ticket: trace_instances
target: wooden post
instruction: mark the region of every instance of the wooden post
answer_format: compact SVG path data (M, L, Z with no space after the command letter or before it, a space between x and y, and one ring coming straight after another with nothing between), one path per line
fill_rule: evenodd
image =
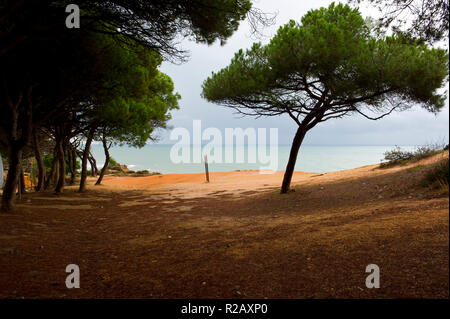
M209 175L208 162L207 155L204 155L205 166L206 180L208 184L209 182Z

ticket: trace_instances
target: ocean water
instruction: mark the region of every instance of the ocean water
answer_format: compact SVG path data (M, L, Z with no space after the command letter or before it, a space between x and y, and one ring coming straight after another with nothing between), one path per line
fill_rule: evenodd
M395 147L391 145L381 146L325 146L303 145L298 155L295 170L299 171L323 173L348 169L380 163L384 157L383 153ZM179 173L202 173L205 169L200 147L188 147L190 155L187 163L175 163L171 154L172 145L160 144L150 144L140 149L123 146L115 146L110 149L110 154L115 160L133 170L147 170L164 174ZM271 169L278 171L285 170L290 151L290 145L279 145L276 153L268 148L264 153L272 160L264 162L264 158L260 156L257 149L253 149L246 146L223 146L216 149L217 153L208 153L212 155L216 154L216 162L209 158L209 172L221 172L241 170L258 170L268 166L267 162L271 164ZM104 162L104 155L102 145L93 143L91 151L100 169ZM232 163L226 163L226 153L230 154L232 150L233 157ZM244 156L243 161L237 161L236 152L241 152ZM400 146L405 150L412 150L414 146ZM222 153L221 160L219 160L220 151ZM183 154L179 150L178 155Z

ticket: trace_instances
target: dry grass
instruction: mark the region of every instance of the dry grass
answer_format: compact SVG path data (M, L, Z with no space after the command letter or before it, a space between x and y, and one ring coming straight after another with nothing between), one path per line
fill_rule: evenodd
M246 172L217 175L211 185L189 181L185 177L177 176L178 183L166 183L170 177L150 177L136 190L113 185L97 188L90 186L89 198L84 199L70 189L61 197L74 201L70 212L61 214L61 201L48 194L26 194L19 207L27 207L18 213L0 216L0 297L87 298L236 298L236 289L246 298L448 298L449 199L438 192L419 186L429 166L442 158L433 157L408 166L375 171L373 166L323 175L300 173L294 177L296 191L283 196L278 193L278 176L261 176ZM65 265L76 262L81 268L82 289L68 291L64 286ZM365 289L365 266L371 263L379 265L381 272L381 289ZM148 186L155 178L159 178L158 185ZM412 169L416 164L424 167Z

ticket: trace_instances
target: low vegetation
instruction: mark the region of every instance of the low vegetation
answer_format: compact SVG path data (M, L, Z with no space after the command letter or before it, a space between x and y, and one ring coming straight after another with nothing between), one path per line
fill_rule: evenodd
M421 146L412 151L406 151L397 146L392 150L384 153L384 162L380 164L379 168L387 168L416 162L448 151L448 145L433 144L431 145ZM449 157L441 160L436 163L427 165L421 164L408 168L407 171L411 172L424 170L425 174L421 182L421 186L435 190L440 190L448 194L449 184Z
M129 169L126 165L122 165L118 162L112 158L110 158L108 166L108 174L118 176L130 176L134 177L149 176L161 174L158 172L151 172L148 170L142 170L136 171Z
M449 158L447 158L433 165L433 166L426 174L422 182L422 186L427 187L434 189L439 189L448 191L449 187Z
M129 176L136 177L150 176L157 175L161 175L161 173L157 172L151 172L148 170L139 170L141 171L137 171L130 174Z
M406 151L397 146L392 150L384 153L384 159L385 161L380 164L379 168L388 168L400 165L405 165L409 163L414 162L442 153L445 149L445 147L439 144L429 144L431 145L420 146L412 151Z
M115 159L111 157L109 160L108 167L109 168L113 168L113 167L118 165L118 163Z

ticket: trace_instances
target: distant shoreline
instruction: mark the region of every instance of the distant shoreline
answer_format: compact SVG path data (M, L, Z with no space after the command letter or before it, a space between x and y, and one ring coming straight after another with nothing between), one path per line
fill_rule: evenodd
M336 146L315 146L305 145L300 151L295 171L325 173L339 171L369 165L379 164L384 158L384 152L392 150L393 146ZM147 145L141 149L125 147L113 147L110 151L112 157L118 162L136 171L143 170L165 174L204 173L204 164L202 159L195 162L193 156L194 152L191 148L188 163L174 163L170 157L172 145L166 144ZM262 168L269 168L276 171L284 171L289 157L290 146L279 146L275 158L271 158L269 164L261 163L258 156L253 163L248 160L249 149L239 145L240 150L245 153L244 163L236 163L236 153L233 154L233 163L226 163L225 150L224 148L220 157L221 162L217 163L209 157L209 171L214 172L232 172L238 170L244 171L249 170L253 171ZM99 145L95 145L91 148L100 168L104 159L103 148ZM413 146L403 146L402 149L413 149ZM267 156L273 156L266 150Z

